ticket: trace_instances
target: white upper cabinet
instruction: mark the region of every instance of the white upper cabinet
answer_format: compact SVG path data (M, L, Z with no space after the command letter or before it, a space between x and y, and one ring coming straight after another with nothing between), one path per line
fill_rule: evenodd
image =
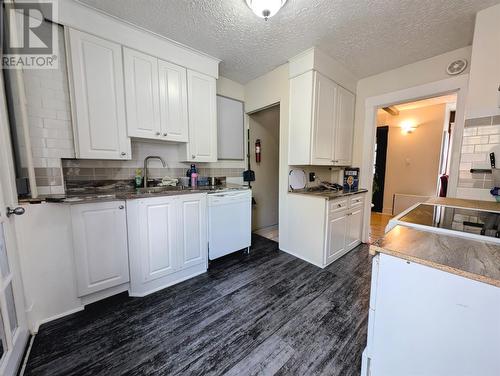
M131 144L127 134L124 91L122 56L121 45L72 29L66 29L66 34L72 115L76 157L91 159L131 159Z
M149 55L130 49L124 47L124 69L128 133L129 137L148 138L159 138L161 134L160 131L160 122L158 72L158 59Z
M188 137L187 82L186 77L186 69L177 65L169 63L152 56L124 47L124 64L126 95L128 128L128 135L132 137L178 142L188 142Z
M315 104L313 116L313 127L311 157L313 165L331 165L333 162L332 154L333 150L333 141L335 137L336 104L337 86L334 82L318 73L315 73L315 90L314 92Z
M186 146L186 160L194 162L213 162L217 161L217 132L216 103L216 81L213 77L193 71L187 70L189 129L189 142Z
M185 68L160 60L158 60L159 74L160 108L160 117L162 137L169 141L188 142L188 119L187 96L187 73Z
M352 158L352 152L354 117L354 95L327 77L316 71L308 71L290 79L290 117L289 146L289 165L317 165L346 166L350 165Z
M335 140L333 152L333 156L334 164L345 166L351 165L352 160L352 155L353 137L354 125L355 95L340 86L337 86L336 116L335 129Z

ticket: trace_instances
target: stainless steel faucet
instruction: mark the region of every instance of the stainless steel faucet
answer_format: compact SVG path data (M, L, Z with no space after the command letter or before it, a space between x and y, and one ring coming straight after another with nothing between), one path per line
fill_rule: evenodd
M147 188L148 175L147 171L148 165L148 161L152 159L157 159L161 161L164 168L166 168L166 162L159 156L147 156L144 161L144 178L143 187L146 188Z

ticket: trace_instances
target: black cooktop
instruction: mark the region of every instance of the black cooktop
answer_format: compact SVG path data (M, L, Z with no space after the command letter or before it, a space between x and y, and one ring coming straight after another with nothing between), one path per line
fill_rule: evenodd
M472 209L460 208L439 205L421 204L399 219L400 221L410 223L457 231L492 237L500 238L500 213L491 212Z

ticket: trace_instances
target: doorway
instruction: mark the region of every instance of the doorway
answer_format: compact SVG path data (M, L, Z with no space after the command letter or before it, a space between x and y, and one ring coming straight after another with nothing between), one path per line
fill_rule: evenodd
M15 208L17 204L17 193L15 187L15 179L11 148L7 111L4 88L3 75L0 74L0 184L0 375L15 375L20 365L21 359L29 336L25 316L23 288L18 262L17 245L15 233L15 217L8 207ZM22 214L25 210L19 207L15 214Z
M420 100L385 106L377 110L376 131L375 158L372 194L372 233L379 231L373 228L384 226L390 219L417 203L426 201L430 198L441 195L446 197L449 172L449 162L450 144L453 134L454 117L458 95L454 93Z
M252 231L256 234L277 242L279 241L279 142L280 107L279 104L249 114L250 153L249 151L250 164L255 172L255 181L251 183L254 201L252 216ZM256 150L260 146L260 162L256 155Z

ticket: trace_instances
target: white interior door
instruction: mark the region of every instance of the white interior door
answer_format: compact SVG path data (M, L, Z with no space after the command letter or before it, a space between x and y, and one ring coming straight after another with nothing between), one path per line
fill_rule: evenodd
M20 364L28 338L27 325L25 315L23 287L18 262L17 245L15 235L15 215L8 214L7 207L14 208L17 204L17 194L15 189L11 146L7 115L3 80L4 76L0 75L0 126L0 375L15 375ZM21 214L22 208L18 208L17 214Z

